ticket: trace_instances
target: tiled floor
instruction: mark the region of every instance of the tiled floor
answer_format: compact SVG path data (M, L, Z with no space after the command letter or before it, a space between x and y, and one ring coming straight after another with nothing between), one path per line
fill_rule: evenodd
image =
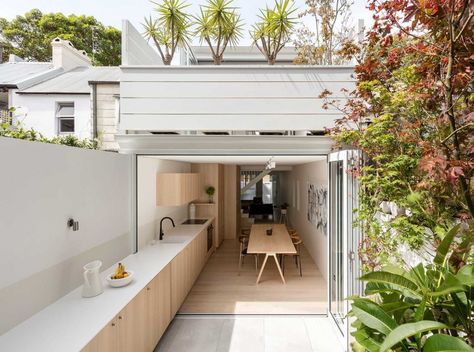
M259 316L255 315L251 316L234 315L182 316L178 315L172 323L156 348L154 352L339 352L344 351L328 318L315 316Z

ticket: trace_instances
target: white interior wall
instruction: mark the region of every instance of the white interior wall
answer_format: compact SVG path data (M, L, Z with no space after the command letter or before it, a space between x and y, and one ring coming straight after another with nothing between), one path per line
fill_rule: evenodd
M0 200L0 266L2 273L0 284L0 335L83 283L82 267L91 260L100 259L105 269L132 252L132 240L130 234L130 202L131 168L130 156L0 137L0 157L3 166L0 173L0 182L2 189ZM70 217L79 221L79 231L72 231L66 224Z
M287 186L290 191L288 202L290 206L288 211L289 219L291 226L296 229L303 240L304 244L326 281L328 281L327 267L327 245L328 237L313 225L307 218L308 199L308 183L310 182L316 185L321 185L327 188L327 163L325 160L299 165L293 166L292 171L288 173L287 181Z
M191 164L185 162L162 160L158 158L142 156L138 158L138 248L141 249L151 242L159 231L159 223L161 219L166 216L170 216L174 220L176 225L188 217L188 209L187 205L179 206L156 206L156 173L180 173L191 172ZM164 221L163 226L165 232L172 226L170 221Z
M58 130L56 116L56 104L59 102L74 102L75 116L75 130L74 135L81 139L92 137L91 103L89 94L78 95L52 94L21 94L13 93L10 105L16 109L15 114L15 120L20 121L25 129L32 128L49 138L53 137L58 135Z

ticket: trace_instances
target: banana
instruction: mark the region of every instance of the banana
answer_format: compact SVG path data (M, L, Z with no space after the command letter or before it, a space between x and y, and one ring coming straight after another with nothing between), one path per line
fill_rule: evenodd
M123 264L119 262L115 272L114 273L111 277L113 279L121 279L126 277L129 275L125 270L125 268Z

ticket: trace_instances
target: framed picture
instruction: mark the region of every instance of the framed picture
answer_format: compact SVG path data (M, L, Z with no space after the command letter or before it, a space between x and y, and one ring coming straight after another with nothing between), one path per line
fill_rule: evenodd
M327 186L314 184L316 183L309 182L307 191L308 195L307 216L308 221L314 225L321 231L326 235L327 233L327 197L328 195Z

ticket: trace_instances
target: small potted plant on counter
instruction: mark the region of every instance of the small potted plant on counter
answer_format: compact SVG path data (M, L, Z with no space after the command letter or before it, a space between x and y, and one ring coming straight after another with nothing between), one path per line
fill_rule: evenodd
M215 193L215 188L212 186L208 186L205 191L209 198L209 203L213 203L213 196Z

